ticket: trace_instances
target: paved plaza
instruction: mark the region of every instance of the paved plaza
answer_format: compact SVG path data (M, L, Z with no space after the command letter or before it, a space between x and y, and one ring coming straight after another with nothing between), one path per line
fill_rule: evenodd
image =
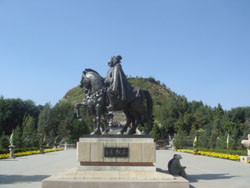
M0 188L41 188L41 180L42 180L56 173L70 169L77 166L76 155L76 149L70 149L65 151L60 151L43 154L33 155L20 157L13 159L6 159L0 160Z
M237 161L234 161L216 158L209 157L178 152L178 154L181 154L183 158L181 161L182 166L186 166L187 167L186 171L188 176L188 180L190 181L191 188L250 188L250 164L245 163L241 163ZM172 157L174 153L170 150L158 150L157 153L157 167L163 167L165 170L167 167L166 160Z
M20 157L13 159L8 159L0 160L0 188L41 188L41 180L52 175L75 167L79 164L76 161L76 149L69 149L69 150L36 155ZM181 164L187 167L186 171L189 179L191 188L237 188L235 187L246 188L250 187L250 164L202 156L196 156L191 154L181 153L182 157ZM174 152L170 150L157 150L157 169L166 173L168 160L173 156Z

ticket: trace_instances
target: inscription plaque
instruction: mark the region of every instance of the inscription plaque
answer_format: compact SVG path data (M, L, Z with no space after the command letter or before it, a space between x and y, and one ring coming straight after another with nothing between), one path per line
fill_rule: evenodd
M116 147L105 147L104 150L104 157L121 157L125 158L128 157L129 151L129 149L124 147L125 148L118 147L120 148Z

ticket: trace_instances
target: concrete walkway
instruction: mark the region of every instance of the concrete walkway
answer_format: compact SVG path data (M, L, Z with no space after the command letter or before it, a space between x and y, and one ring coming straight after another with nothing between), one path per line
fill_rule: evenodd
M76 149L69 149L69 150L29 156L19 157L15 159L8 159L0 160L0 188L41 188L41 180L52 175L75 167L79 164L76 161ZM246 188L250 187L250 164L243 163L220 159L202 156L195 156L191 154L181 153L182 157L181 164L187 167L186 171L192 188L237 188L235 187ZM157 153L157 166L158 170L166 171L168 160L175 154L170 150L159 150Z
M41 188L41 180L42 180L56 173L70 169L77 166L78 164L76 161L76 149L70 149L65 151L60 151L43 154L33 155L28 156L18 157L14 159L8 159L0 160L0 188Z
M222 159L203 156L190 154L186 153L175 152L182 155L183 159L181 161L181 165L187 167L186 170L187 175L190 182L191 188L195 187L196 188L250 188L250 164L237 162L238 161L233 161ZM168 150L158 150L157 153L157 161L158 159L157 166L160 168L167 169L167 160L173 157L174 151Z

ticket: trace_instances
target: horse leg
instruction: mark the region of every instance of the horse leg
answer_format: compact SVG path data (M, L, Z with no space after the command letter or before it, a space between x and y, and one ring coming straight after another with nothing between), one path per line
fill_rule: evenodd
M126 117L126 123L124 127L123 127L119 133L119 134L123 135L126 131L127 133L127 129L129 126L131 122L132 124L132 120L128 112L128 111L125 110L124 113Z
M145 134L148 135L150 130L150 121L147 117L146 125L145 130L146 128Z
M95 108L95 117L93 118L94 122L94 131L90 134L95 135L100 135L101 134L100 125L100 109L98 103Z
M140 118L140 117L135 114L134 113L132 124L132 126L128 133L130 135L132 135L136 133L136 129L139 124L140 121L141 123Z
M138 125L137 121L133 120L135 121L132 121L132 126L128 133L128 135L132 135L136 133L136 129Z
M101 134L100 123L100 116L96 116L96 128L95 133L96 135L100 135Z
M123 135L126 131L127 133L127 129L129 126L131 122L132 124L132 121L131 120L127 120L125 126L121 129L120 134Z
M104 129L104 134L107 134L109 131L109 123L106 118L104 114L103 116L104 120L104 124L105 128Z
M90 135L94 135L96 130L96 118L94 117L92 118L93 130L90 134Z
M142 123L142 128L143 126L144 128L144 130L143 129L142 135L148 135L149 133L149 128L150 126L148 122L146 122L146 126L145 127L144 126L144 123Z
M101 109L99 104L97 104L96 107L96 134L101 134L100 123L101 117L100 113L101 115L100 111Z

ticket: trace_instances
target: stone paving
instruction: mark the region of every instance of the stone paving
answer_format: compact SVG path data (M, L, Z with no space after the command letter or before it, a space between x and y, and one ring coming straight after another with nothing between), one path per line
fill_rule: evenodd
M77 166L76 157L76 149L69 149L69 150L36 155L20 157L13 159L8 159L0 160L0 188L41 188L41 180L42 180L54 174L69 170ZM191 188L238 188L250 188L250 164L202 156L196 156L191 154L181 153L182 157L181 164L187 167L186 171L189 179ZM170 150L157 150L157 167L158 171L166 172L168 160L173 156L174 152Z
M0 188L41 188L41 180L42 180L56 173L70 169L77 166L78 164L76 160L76 149L68 149L70 150L54 152L43 154L33 155L20 157L13 159L6 159L0 160Z
M59 174L55 175L55 177L59 177L62 179L73 179L98 180L103 181L110 180L146 180L171 180L175 179L173 176L168 174L155 171L77 171L77 168L73 168L69 170Z
M250 188L250 164L245 163L241 163L237 161L234 161L222 159L203 156L177 152L172 152L171 150L158 150L157 153L157 166L166 169L168 164L165 161L172 158L173 154L176 153L181 154L183 158L180 165L188 167L186 169L187 176L190 183L190 187L201 188Z

